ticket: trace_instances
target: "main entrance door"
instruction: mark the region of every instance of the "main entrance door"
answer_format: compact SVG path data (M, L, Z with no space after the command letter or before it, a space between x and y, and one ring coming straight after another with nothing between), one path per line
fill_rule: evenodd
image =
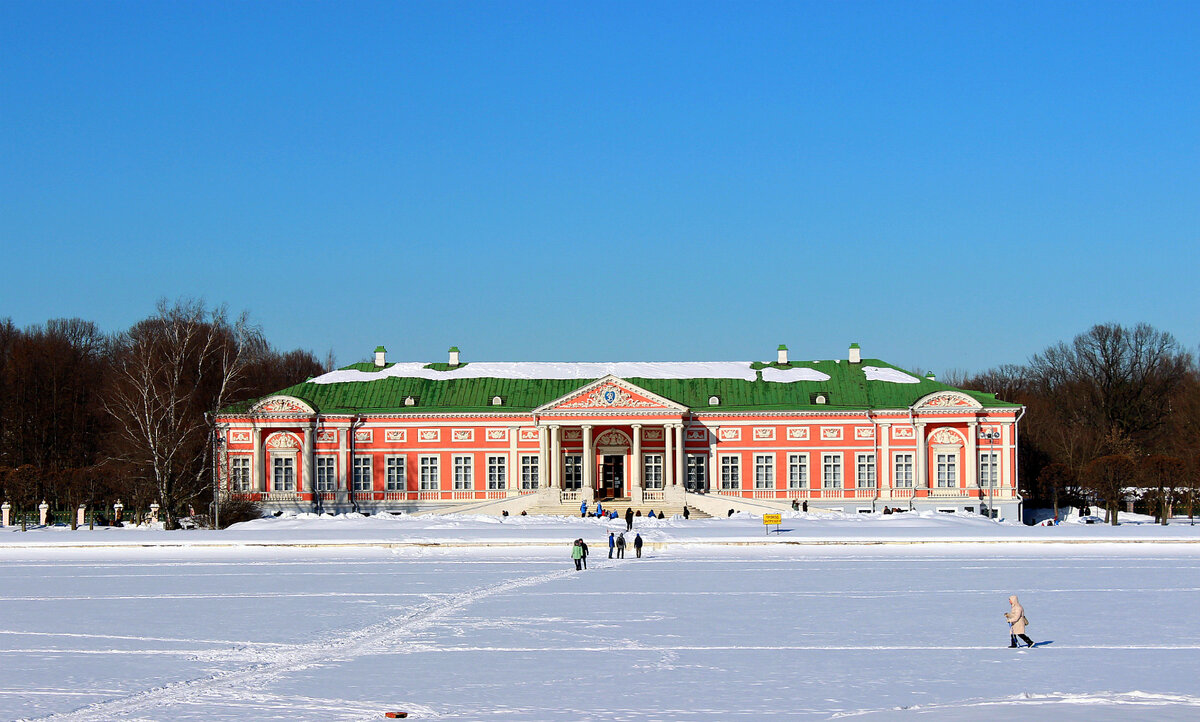
M624 455L605 455L603 458L598 496L605 499L623 496L624 476Z

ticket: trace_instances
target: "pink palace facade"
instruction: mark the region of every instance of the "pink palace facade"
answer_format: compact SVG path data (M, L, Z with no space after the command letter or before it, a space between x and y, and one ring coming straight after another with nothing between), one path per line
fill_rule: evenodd
M496 514L576 509L582 501L610 500L677 513L684 505L722 516L729 509L763 512L790 508L793 499L817 509L872 513L887 507L1021 518L1017 478L1017 433L1023 408L982 393L957 389L862 356L856 343L844 359L791 363L781 345L774 362L558 364L544 363L461 363L454 348L447 364L389 363L381 346L373 364L356 364L223 412L218 419L218 478L223 492L256 500L269 509L336 512L455 511Z

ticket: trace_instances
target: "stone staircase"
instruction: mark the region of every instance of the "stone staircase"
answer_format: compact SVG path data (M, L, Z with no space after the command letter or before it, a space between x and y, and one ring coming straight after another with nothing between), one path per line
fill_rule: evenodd
M635 514L640 511L643 519L647 516L649 511L653 510L657 516L660 512L668 518L676 514L683 515L683 505L649 504L633 504L627 499L613 499L601 503L606 513L615 510L623 521L626 510L632 508ZM579 503L569 503L556 505L542 505L531 507L526 512L531 515L580 516ZM688 506L689 518L694 519L700 519L711 518L711 516L693 506ZM591 503L588 508L590 513L594 513L595 504Z

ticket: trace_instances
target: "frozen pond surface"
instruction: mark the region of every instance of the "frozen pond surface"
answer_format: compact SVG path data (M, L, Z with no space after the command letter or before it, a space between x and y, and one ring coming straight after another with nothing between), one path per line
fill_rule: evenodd
M415 719L606 720L686 720L704 718L1011 720L1195 719L1200 718L1200 547L1178 544L1027 545L1009 544L768 548L673 546L638 560L609 561L599 539L594 539L590 571L574 572L564 547L488 549L5 549L0 556L0 712L2 718L203 720L224 719L367 720L401 709ZM1051 643L1033 650L1010 650L1003 617L1009 593L1019 593L1031 621L1030 636Z

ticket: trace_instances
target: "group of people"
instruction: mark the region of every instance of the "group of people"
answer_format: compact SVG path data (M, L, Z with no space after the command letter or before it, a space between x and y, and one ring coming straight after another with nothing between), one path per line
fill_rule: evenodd
M592 517L616 520L621 517L616 510L605 511L601 502L597 502L594 512L589 513L587 500L581 502L580 510L582 518ZM632 531L634 517L642 517L641 509L634 513L632 508L626 508L625 519L628 531ZM651 508L647 514L647 518L666 518L666 514L662 511L656 512ZM690 514L686 506L683 511L683 518L688 519Z
M574 562L576 570L587 570L588 545L581 537L572 542L571 551L571 557ZM624 559L627 546L624 532L616 533L610 532L608 540L610 558ZM644 543L640 534L635 534L632 544L637 558L641 558Z

